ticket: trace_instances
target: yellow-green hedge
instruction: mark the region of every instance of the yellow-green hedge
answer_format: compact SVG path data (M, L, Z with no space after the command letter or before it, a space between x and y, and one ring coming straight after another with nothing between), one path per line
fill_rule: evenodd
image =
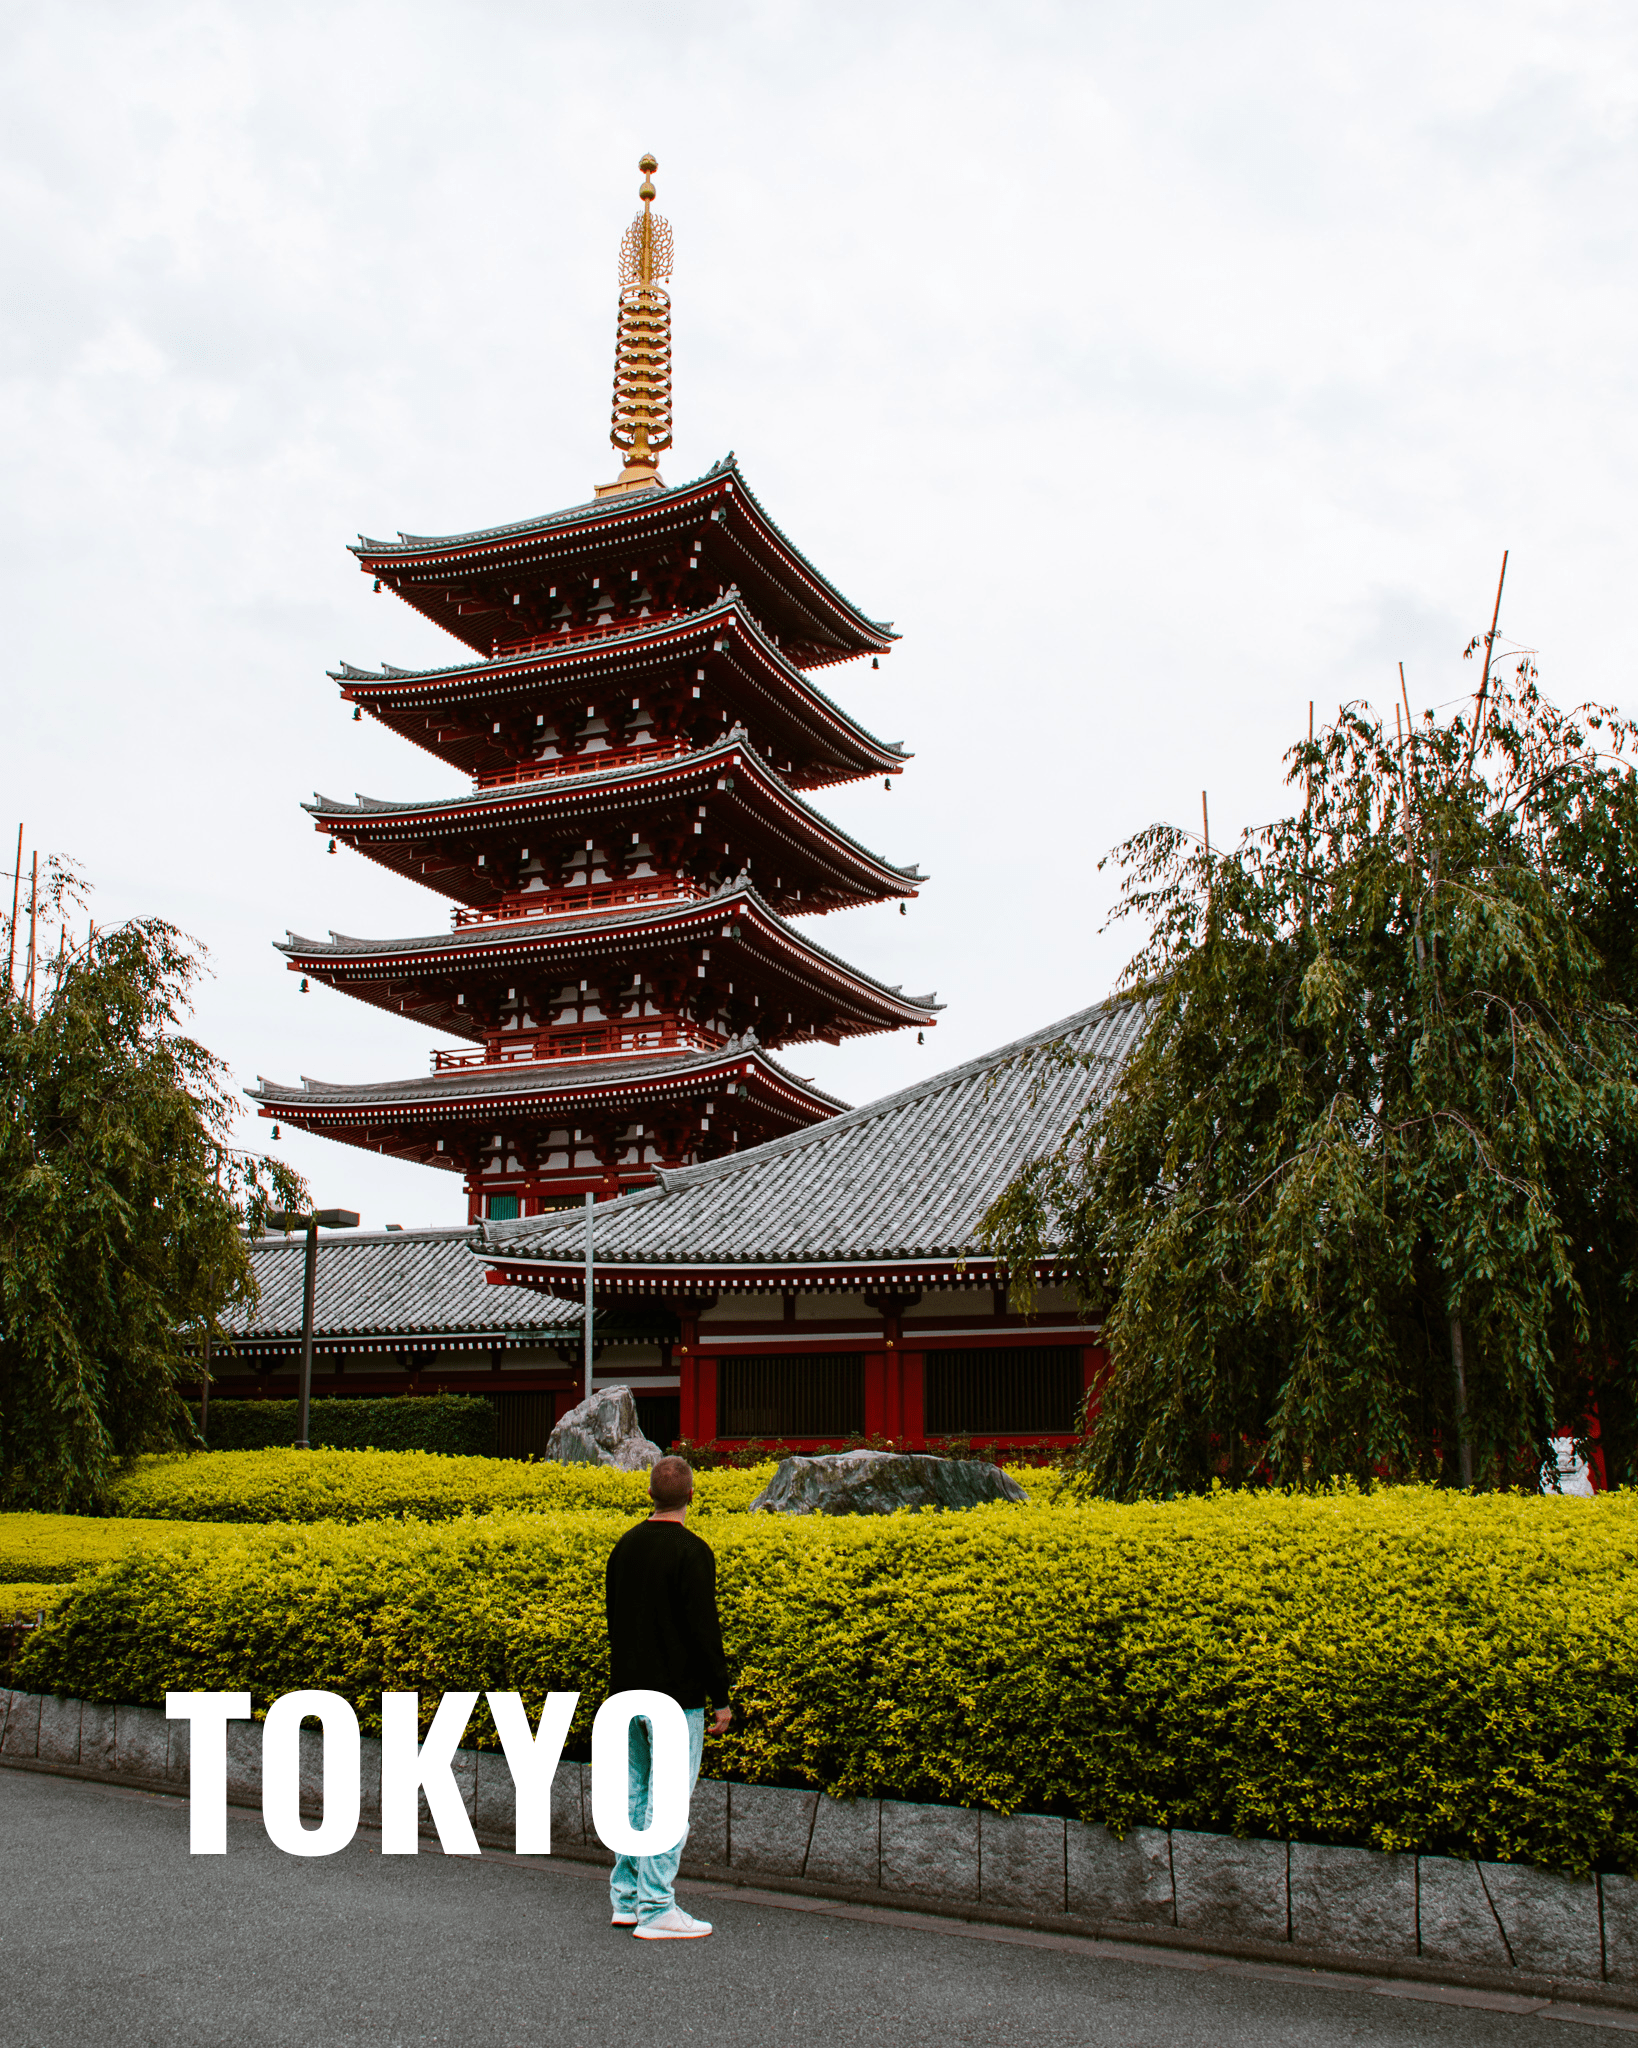
M648 1513L647 1475L591 1466L443 1455L427 1452L330 1449L302 1451L281 1449L144 1456L115 1486L112 1504L117 1517L232 1523L363 1521L407 1515L431 1521L496 1511L606 1508L628 1515ZM776 1469L768 1466L700 1473L696 1477L697 1513L742 1511Z
M1364 1497L1228 1496L1158 1505L1035 1506L876 1518L708 1517L741 1725L708 1751L708 1772L872 1794L1251 1834L1533 1861L1555 1868L1638 1868L1638 1495L1579 1500L1457 1496L1407 1488ZM259 1706L298 1686L340 1691L376 1726L382 1690L418 1689L428 1716L443 1689L519 1688L534 1710L547 1690L580 1690L579 1743L606 1682L602 1566L628 1515L595 1510L410 1523L241 1530L228 1545L186 1542L131 1556L77 1586L21 1654L15 1683L106 1700L160 1701L166 1689L251 1689Z
M175 1524L159 1525L56 1514L24 1512L0 1514L0 1582L69 1582L135 1551L178 1542L194 1536L209 1543L232 1533L212 1526L197 1528Z
M406 1452L325 1449L303 1452L282 1448L256 1451L170 1454L143 1457L115 1486L112 1505L119 1517L203 1522L362 1521L406 1515L429 1521L498 1511L608 1508L629 1515L648 1512L647 1475L604 1467ZM743 1512L772 1476L776 1466L770 1461L740 1469L717 1469L696 1473L696 1515ZM1038 1468L1008 1468L1033 1497L1049 1497L1056 1481Z
M36 1614L52 1608L67 1593L68 1587L62 1583L26 1582L0 1583L0 1624L22 1617L32 1618Z

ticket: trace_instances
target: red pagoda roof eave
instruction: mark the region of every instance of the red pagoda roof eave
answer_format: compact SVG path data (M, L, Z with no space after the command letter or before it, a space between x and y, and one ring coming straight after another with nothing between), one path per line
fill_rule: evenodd
M587 814L592 798L618 805L635 796L666 795L665 784L685 784L692 778L711 783L725 770L749 771L773 816L767 829L782 834L798 852L801 837L828 850L829 865L841 876L849 869L874 880L887 896L913 897L928 878L917 870L899 869L862 845L792 793L746 739L736 739L647 763L542 780L415 805L362 809L323 798L302 807L314 818L316 831L344 838L350 845L387 826L394 830L493 828L507 822L528 822L532 814L557 812ZM369 856L374 848L359 844L355 849Z
M478 1120L498 1111L534 1109L569 1099L587 1102L648 1100L686 1087L689 1092L709 1093L735 1074L755 1080L759 1094L772 1106L782 1106L823 1122L848 1106L774 1067L755 1050L726 1053L678 1072L661 1071L626 1079L616 1077L575 1086L572 1074L563 1075L560 1087L460 1095L443 1102L427 1095L379 1098L366 1103L328 1101L326 1096L267 1082L266 1091L246 1090L262 1116L298 1123L355 1123L386 1120ZM541 1078L540 1068L555 1063L525 1063L524 1070Z
M514 555L531 542L559 536L583 536L641 525L658 514L686 513L716 497L729 497L738 489L765 537L824 607L835 610L867 644L859 651L885 651L898 637L886 624L869 620L801 555L765 512L730 460L694 482L657 493L636 493L622 502L594 500L591 504L505 527L446 537L403 537L395 544L361 539L350 547L365 574L391 575L394 569L429 569ZM844 650L832 658L850 658ZM413 603L408 592L395 591Z
M397 678L330 672L346 701L361 704L385 719L390 699L401 696L403 712L424 711L452 701L448 685L467 683L461 699L510 694L491 686L501 677L514 681L520 695L530 679L550 668L602 664L611 654L644 656L646 666L660 666L672 654L678 641L744 627L754 648L770 661L777 674L798 690L806 704L833 733L875 755L877 767L901 766L914 756L876 739L822 692L774 645L740 598L725 599L683 620L611 631L606 637L557 648L536 648L528 653ZM626 658L620 666L625 680L639 664ZM562 676L564 685L590 679L575 673Z
M394 971L435 972L457 967L497 966L507 957L558 938L579 954L604 949L611 941L629 944L635 936L652 934L663 941L686 935L688 926L715 926L725 917L750 918L755 911L763 940L805 968L809 979L820 978L866 999L881 1011L900 1013L897 1024L885 1023L873 1028L882 1030L934 1023L938 1005L906 998L869 978L785 926L750 887L743 886L641 919L612 914L569 931L551 932L553 920L543 919L496 927L495 937L484 944L451 945L440 937L416 952L383 949L349 954L297 950L296 943L275 942L291 971L315 974L343 991L369 967L372 981ZM344 966L353 971L344 977L337 971ZM869 1027L853 1035L871 1035Z

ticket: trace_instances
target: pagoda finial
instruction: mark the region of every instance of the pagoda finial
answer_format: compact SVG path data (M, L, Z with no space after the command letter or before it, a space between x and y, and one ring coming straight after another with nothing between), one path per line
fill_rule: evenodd
M654 211L656 158L646 152L639 161L641 210L625 231L620 252L620 288L611 443L626 455L626 466L615 483L597 487L597 496L659 486L658 455L672 445L672 415L669 296L660 286L671 274L673 243L669 223Z

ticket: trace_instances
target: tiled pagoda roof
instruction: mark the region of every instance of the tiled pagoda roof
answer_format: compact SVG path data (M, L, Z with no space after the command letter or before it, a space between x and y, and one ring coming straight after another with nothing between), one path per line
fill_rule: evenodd
M767 597L775 591L806 620L813 636L811 658L815 664L887 648L896 636L888 623L872 621L826 579L775 524L745 482L732 453L700 478L684 486L628 492L496 527L440 536L401 534L393 542L361 537L352 551L367 572L391 581L396 593L481 652L489 649L493 628L464 620L422 576L446 568L462 573L498 574L534 563L596 559L622 547L654 545L684 533L716 509L725 511L722 535L743 559L743 573L732 577L756 599L755 584L765 586L757 614L769 617ZM727 531L731 519L743 524L742 536Z
M550 1341L580 1326L581 1308L530 1289L488 1285L482 1267L471 1255L477 1234L472 1227L397 1231L320 1233L317 1252L314 1330L319 1348L338 1348L335 1340L429 1338L445 1344L462 1339L498 1347ZM260 1294L255 1310L237 1309L223 1319L239 1353L254 1356L259 1350L286 1349L301 1340L306 1234L269 1234L249 1242L249 1255Z
M299 1087L259 1077L257 1087L244 1091L268 1113L276 1111L299 1123L306 1113L325 1120L389 1119L402 1109L435 1133L441 1119L452 1130L482 1114L507 1113L536 1116L571 1113L577 1106L601 1103L627 1107L709 1093L738 1078L749 1078L766 1097L787 1100L793 1115L831 1118L849 1106L785 1067L748 1034L718 1050L473 1067L380 1082L337 1084L303 1076Z
M510 827L547 828L577 819L589 824L605 814L633 817L643 808L707 796L750 813L755 823L811 865L829 869L835 886L854 902L913 896L926 878L916 866L895 867L866 848L794 794L742 735L731 735L710 747L606 770L507 785L418 802L392 802L359 796L352 805L321 795L305 806L321 830L340 832L359 852L471 905L487 903L493 895L471 870L451 870L443 880L422 876L419 856L407 849L394 858L393 841L382 828L408 828L428 837ZM834 907L815 901L813 909Z
M732 593L685 616L609 629L593 636L566 636L526 652L425 670L404 670L385 664L374 672L346 662L329 672L347 698L420 747L475 774L484 745L480 734L458 744L434 737L426 721L431 713L525 697L537 702L544 683L572 704L584 693L644 680L688 661L724 658L735 663L740 687L780 727L799 735L832 766L822 773L810 762L795 778L801 787L899 769L912 757L900 743L880 741L867 731L790 660L750 614L739 592Z
M839 959L777 914L743 875L708 897L637 910L477 924L444 934L383 940L358 938L332 932L327 943L292 933L276 944L295 970L319 974L347 992L390 1009L390 998L370 995L369 987L396 971L450 978L481 967L570 965L672 944L717 943L724 916L746 921L759 958L823 989L832 1005L851 1001L857 1015L880 1019L872 1024L855 1023L854 1030L885 1030L932 1022L939 1005L933 996L908 997ZM421 1015L422 1021L478 1039L485 1033L449 1003L435 1016ZM744 935L726 943L747 944Z
M916 1285L965 1278L967 1285L987 1285L995 1266L974 1235L978 1221L1020 1167L1055 1143L1088 1097L1114 1080L1142 1033L1146 1011L1118 1000L1094 1007L870 1105L723 1159L659 1173L656 1185L598 1207L593 1216L594 1256L600 1291L685 1295L777 1285ZM479 1251L495 1276L549 1287L569 1285L584 1239L555 1216L484 1225ZM1038 1056L1057 1043L1093 1061L1090 1069Z

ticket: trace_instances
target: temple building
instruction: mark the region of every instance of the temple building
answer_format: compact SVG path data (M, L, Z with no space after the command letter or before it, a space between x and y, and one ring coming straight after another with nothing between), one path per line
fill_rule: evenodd
M667 487L657 464L672 442L668 226L654 211L653 159L644 157L640 209L622 243L613 432L625 467L587 503L516 524L449 536L362 540L353 550L363 574L450 632L463 657L433 671L339 669L334 676L357 718L368 716L472 779L469 793L424 801L318 800L308 807L319 833L449 900L449 929L396 939L289 936L282 947L290 971L455 1039L431 1051L429 1072L397 1080L286 1085L265 1079L251 1092L265 1118L463 1175L469 1221L525 1219L811 1129L846 1108L787 1063L801 1045L933 1024L938 1005L877 981L817 943L806 921L834 909L913 898L925 877L858 844L807 801L806 792L882 774L889 787L910 757L869 732L812 680L818 668L888 654L896 636L841 595L771 521L730 455L693 483Z
M455 1393L487 1399L496 1410L497 1452L526 1458L543 1452L555 1420L582 1393L582 1307L531 1290L490 1285L472 1254L478 1233L474 1228L389 1229L319 1233L315 1270L313 1395L317 1398L411 1396ZM248 1242L259 1296L253 1309L233 1308L222 1320L228 1346L212 1362L212 1403L261 1398L291 1401L298 1392L304 1321L305 1233L270 1232ZM594 1383L631 1385L645 1431L668 1442L678 1433L675 1377L666 1378L661 1358L673 1321L663 1310L639 1309L629 1314L605 1313L595 1329Z
M958 1442L1038 1450L1070 1441L1079 1405L1106 1367L1101 1327L1083 1315L1053 1268L1043 1268L1030 1317L1010 1306L1005 1276L975 1234L978 1221L1016 1172L1056 1142L1089 1097L1111 1084L1142 1030L1142 1010L1120 1002L1087 1010L898 1093L733 1155L657 1172L653 1185L578 1213L439 1230L321 1233L317 1263L315 1395L464 1393L494 1402L502 1455L540 1455L555 1421L581 1397L586 1224L594 1238L594 1387L630 1386L644 1430L658 1442L813 1449L874 1435L916 1449ZM303 1237L266 1236L251 1245L261 1300L231 1324L232 1354L217 1359L212 1400L295 1394L301 1345Z
M1005 1275L975 1233L980 1220L1018 1170L1054 1145L1082 1107L1112 1084L1142 1031L1146 1012L1129 1002L1100 1005L884 1099L730 1157L657 1172L654 1185L581 1216L487 1224L473 1246L501 1289L533 1288L569 1304L582 1296L587 1234L592 1238L596 1316L669 1309L676 1331L652 1361L633 1353L628 1368L656 1391L675 1389L681 1440L718 1447L778 1443L800 1451L875 1436L914 1450L962 1440L1005 1448L1062 1445L1073 1437L1078 1408L1107 1366L1101 1328L1084 1316L1050 1263L1040 1272L1031 1315L1012 1309Z

